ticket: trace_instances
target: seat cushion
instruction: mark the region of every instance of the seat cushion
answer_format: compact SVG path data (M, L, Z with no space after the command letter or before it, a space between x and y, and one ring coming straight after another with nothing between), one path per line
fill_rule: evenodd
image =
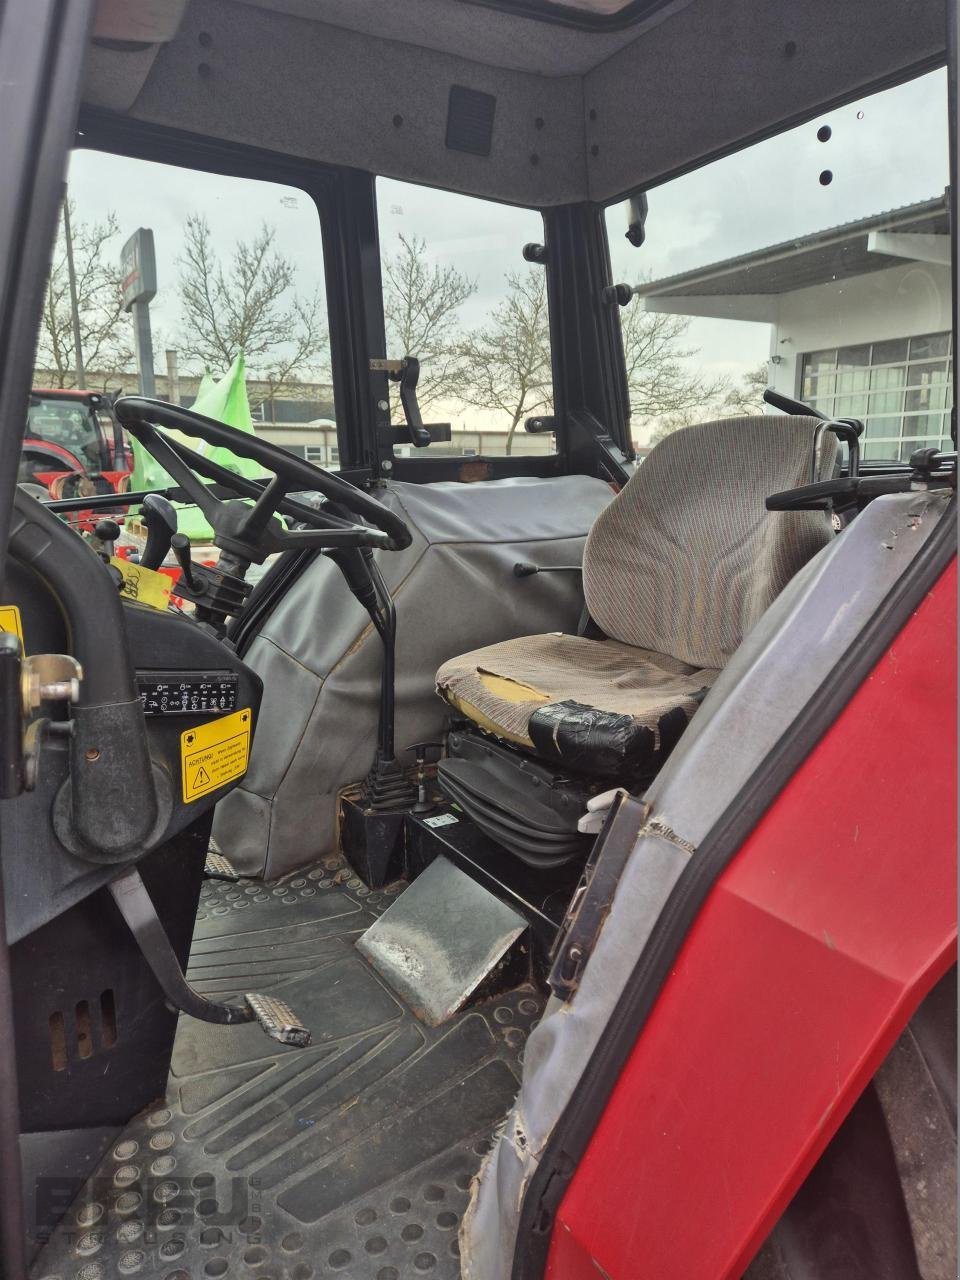
M813 480L814 443L820 424L816 418L772 415L720 420L678 430L659 442L615 499L598 516L583 551L584 589L589 613L605 634L626 644L668 653L696 666L721 668L789 580L833 536L827 512L767 512L766 496ZM832 475L837 449L836 436L821 433L816 475Z
M534 750L541 758L560 761L572 769L598 774L637 773L655 769L670 750L718 674L717 670L691 666L671 657L611 640L598 641L566 634L552 633L507 641L471 652L444 663L437 675L438 692L463 715L500 738Z

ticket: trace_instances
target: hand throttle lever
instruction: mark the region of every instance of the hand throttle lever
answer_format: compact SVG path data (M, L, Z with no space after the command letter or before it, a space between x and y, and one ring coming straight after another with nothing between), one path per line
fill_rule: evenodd
M180 568L185 586L192 592L199 593L203 590L203 586L194 573L190 551L190 541L186 535L179 533L174 533L170 540L170 547Z
M408 355L401 360L399 373L389 375L399 382L399 394L412 444L417 448L424 448L432 442L429 431L424 427L416 392L420 371L419 359Z

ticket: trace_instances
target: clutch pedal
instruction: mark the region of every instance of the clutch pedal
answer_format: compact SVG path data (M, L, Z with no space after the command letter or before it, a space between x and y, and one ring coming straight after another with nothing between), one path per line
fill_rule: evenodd
M251 993L247 993L244 998L261 1028L267 1035L283 1044L302 1048L310 1044L311 1032L301 1024L292 1010L285 1002L274 997Z
M236 883L242 878L226 857L220 853L208 849L204 867L204 877L210 879Z
M223 1025L257 1022L265 1034L285 1045L301 1048L310 1045L311 1035L282 1000L253 993L244 994L242 1005L209 1001L188 984L176 954L159 918L138 870L131 866L118 875L108 886L113 898L170 1005L185 1014L205 1022Z

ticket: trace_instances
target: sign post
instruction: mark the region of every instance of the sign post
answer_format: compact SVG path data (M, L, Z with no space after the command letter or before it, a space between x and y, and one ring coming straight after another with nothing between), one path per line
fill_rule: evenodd
M157 289L154 237L151 229L139 228L127 241L121 251L122 281L121 289L123 310L133 313L135 347L141 395L151 397L155 396L152 338L149 307Z

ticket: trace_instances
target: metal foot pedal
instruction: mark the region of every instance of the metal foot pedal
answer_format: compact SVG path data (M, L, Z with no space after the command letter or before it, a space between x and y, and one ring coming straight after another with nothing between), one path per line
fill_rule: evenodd
M295 1014L285 1002L274 997L261 995L256 993L247 993L244 998L261 1028L266 1034L283 1044L301 1048L309 1045L311 1041L311 1033L297 1018Z
M208 849L204 867L204 876L209 879L231 882L237 882L242 878L226 857L220 853Z
M310 1042L310 1032L300 1024L288 1006L276 998L253 994L245 994L243 1005L209 1001L187 983L177 956L139 873L134 866L119 874L108 886L114 900L169 1003L180 1012L205 1022L223 1025L236 1025L256 1021L264 1032L281 1043L296 1047L306 1047Z
M516 983L505 979L525 980L528 957L522 941L529 925L522 915L497 898L443 856L438 856L367 930L355 945L419 1019L429 1026L440 1026L471 1000L486 992ZM515 974L522 965L523 976Z

